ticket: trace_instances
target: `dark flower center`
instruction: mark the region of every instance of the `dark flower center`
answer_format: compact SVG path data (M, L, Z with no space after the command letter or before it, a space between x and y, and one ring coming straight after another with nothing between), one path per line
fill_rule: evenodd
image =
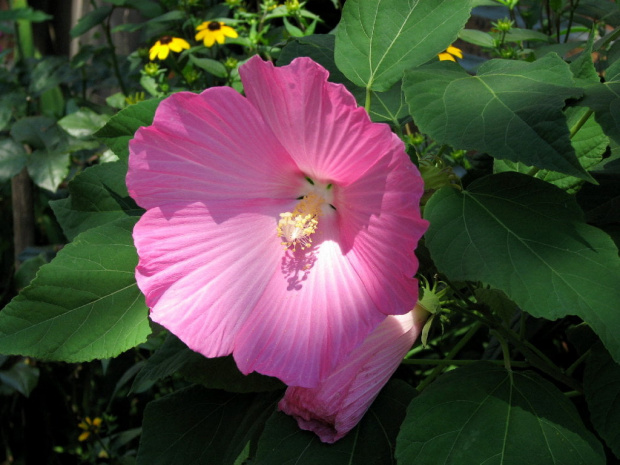
M160 43L163 45L169 44L174 39L170 36L165 36L160 39Z
M212 22L209 22L208 27L207 25L208 30L212 31L216 31L222 28L219 22L215 21Z

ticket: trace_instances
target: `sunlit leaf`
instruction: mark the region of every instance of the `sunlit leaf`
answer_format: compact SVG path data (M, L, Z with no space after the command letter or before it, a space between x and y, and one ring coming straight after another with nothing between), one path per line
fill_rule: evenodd
M358 86L378 91L385 91L402 78L404 70L420 65L434 58L453 42L469 17L471 6L469 0L348 0L344 5L341 18L336 34L335 62L344 75Z
M137 255L132 240L131 233L137 218L127 218L86 231L61 250L52 262L41 267L34 281L7 305L0 313L0 353L25 355L42 359L75 362L112 357L144 341L149 333L148 312L142 295L138 289L134 277Z

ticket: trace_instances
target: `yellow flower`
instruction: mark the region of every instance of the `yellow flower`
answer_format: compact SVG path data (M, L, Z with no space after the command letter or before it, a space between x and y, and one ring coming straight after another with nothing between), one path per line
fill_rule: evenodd
M198 32L195 37L197 41L203 40L205 47L211 47L216 42L219 44L223 44L226 37L234 38L238 37L238 33L231 27L226 25L222 22L214 21L206 21L199 25L196 29Z
M440 61L456 61L455 57L461 58L462 60L463 56L463 55L462 51L458 48L453 46L449 46L446 50L446 51L439 54L438 55Z
M151 61L157 58L160 60L165 60L169 54L170 51L176 52L180 52L184 49L189 49L190 47L188 42L181 38L168 36L164 36L155 43L150 49L149 53L149 57Z
M84 431L78 436L78 441L82 442L88 439L92 433L98 433L102 423L102 419L99 417L97 417L92 420L88 416L83 421L78 424L78 427Z

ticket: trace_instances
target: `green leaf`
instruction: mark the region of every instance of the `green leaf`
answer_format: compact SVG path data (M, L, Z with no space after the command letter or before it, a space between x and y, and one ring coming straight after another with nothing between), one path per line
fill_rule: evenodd
M224 78L227 76L227 71L225 66L219 61L209 58L200 58L190 54L189 57L190 61L195 65L200 68L217 77Z
M146 365L137 375L132 390L139 392L143 386L147 386L152 382L178 372L186 379L192 382L201 384L206 387L240 393L270 391L284 389L285 385L278 380L254 372L246 376L239 371L232 357L207 358L191 350L174 335L170 334L160 349L148 360Z
M40 187L50 191L55 192L61 183L69 173L69 164L70 166L69 152L65 149L59 149L57 150L36 150L28 157L27 166L28 172L33 181Z
M253 464L260 465L314 465L318 464L325 465L357 464L390 465L394 463L393 459L395 440L404 417L406 407L416 393L414 388L400 380L392 380L383 389L359 424L343 438L333 444L322 443L314 433L301 430L294 419L280 412L275 412L267 422L259 441L257 455Z
M431 222L426 235L426 244L437 267L451 279L481 281L501 290L522 309L535 316L553 320L568 315L577 315L590 325L603 341L616 360L620 360L620 314L616 308L620 298L620 262L618 250L609 236L597 228L587 225L574 198L563 191L541 180L516 173L502 173L483 178L471 184L467 191L460 192L451 188L444 188L434 194L425 207L425 218Z
M136 218L128 218L84 232L61 250L53 261L40 269L35 280L7 305L0 313L0 353L25 355L47 360L59 360L69 362L80 362L100 358L113 357L145 341L149 333L148 312L142 295L136 285L134 274L137 258L131 235Z
M110 15L113 9L113 5L104 5L91 11L79 19L78 23L71 29L70 34L73 39L80 36L101 23Z
M120 111L109 120L104 127L95 133L121 160L127 160L129 155L128 141L133 138L135 132L139 127L151 125L155 111L161 100L162 99L150 99L130 106Z
M541 465L605 465L605 456L602 447L593 434L586 429L573 405L556 387L533 372L508 372L503 368L483 362L449 372L438 379L411 402L395 446L398 464L487 465L497 464L508 465L536 464Z
M606 135L617 143L620 143L620 76L616 80L595 84L585 87L585 95L580 105L588 107L594 111L596 120L602 127Z
M584 376L584 392L586 401L591 414L590 418L596 430L617 457L620 457L620 430L618 426L620 422L620 406L617 401L620 397L620 365L614 362L609 354L601 344L596 344L587 360Z
M572 132L576 131L571 139L571 144L580 163L584 170L589 170L600 162L609 144L609 140L598 123L590 116L588 108L572 107L566 110L567 123ZM572 193L583 184L583 180L575 177L547 170L542 170L535 173L536 177L551 183L562 189ZM494 160L494 172L515 171L528 174L533 168L522 163L505 160ZM577 130L578 125L582 123L582 118L588 118L581 128Z
M488 33L483 31L472 29L464 29L459 32L458 37L462 40L469 43L483 47L489 48L493 48L495 44L494 38Z
M27 158L27 154L22 145L9 138L0 140L0 183L7 181L20 172L26 164Z
M453 42L469 17L471 6L469 0L348 0L344 5L341 19L336 32L335 62L340 70L356 85L378 91L385 91L402 78L403 70L418 66L434 58Z
M18 120L12 125L10 133L13 138L18 142L29 145L34 149L53 149L60 145L66 141L66 136L58 127L55 120L42 116L35 116L31 117L26 117Z
M144 415L143 430L137 460L137 465L155 465L186 464L196 465L233 464L236 458L240 455L248 441L257 433L267 417L274 409L276 400L273 394L264 395L248 394L234 394L213 390L209 390L201 386L192 386L147 404Z
M75 71L71 68L67 59L62 57L52 56L47 56L39 61L33 70L30 79L29 92L36 96L40 96L46 92L57 87L60 83L72 80L75 76Z
M77 138L85 138L93 135L97 131L102 128L109 119L108 115L96 113L88 108L83 108L66 116L58 121L58 124L70 135Z
M125 178L127 171L127 164L122 161L106 163L89 168L74 178L69 184L69 198L49 202L67 237L72 240L80 233L92 228L129 216L139 215L144 211L137 206L128 193L125 183Z
M53 19L53 16L47 14L42 11L38 10L33 10L30 6L25 8L17 8L10 10L6 10L0 11L0 22L6 21L10 21L21 20L33 22L41 22Z
M563 173L587 180L592 179L582 168L571 145L569 130L562 110L566 99L580 97L582 89L575 88L569 66L556 54L549 54L533 63L505 60L491 60L480 67L478 76L470 76L461 66L448 62L434 63L405 73L404 92L411 114L421 131L429 135L439 143L450 145L455 148L486 152L494 157Z

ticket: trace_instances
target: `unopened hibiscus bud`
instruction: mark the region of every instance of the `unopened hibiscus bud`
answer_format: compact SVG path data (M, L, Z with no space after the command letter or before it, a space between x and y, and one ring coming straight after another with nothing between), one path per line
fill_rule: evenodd
M388 316L334 371L315 388L289 387L278 405L279 409L295 418L301 429L312 431L317 434L322 442L333 443L347 434L361 419L383 387L397 368L419 335L429 313L417 306L414 310L404 315Z
M428 280L422 276L420 283L421 285L420 298L413 311L416 319L423 319L425 322L423 326L421 337L421 343L425 348L427 345L428 335L433 322L437 316L441 316L444 300L449 288L442 282L436 282L431 286Z
M432 195L436 191L445 186L449 185L456 188L460 188L459 179L450 166L446 166L442 161L431 159L423 159L420 161L419 168L420 172L424 181L424 194L421 200L421 205L425 205L427 201Z

